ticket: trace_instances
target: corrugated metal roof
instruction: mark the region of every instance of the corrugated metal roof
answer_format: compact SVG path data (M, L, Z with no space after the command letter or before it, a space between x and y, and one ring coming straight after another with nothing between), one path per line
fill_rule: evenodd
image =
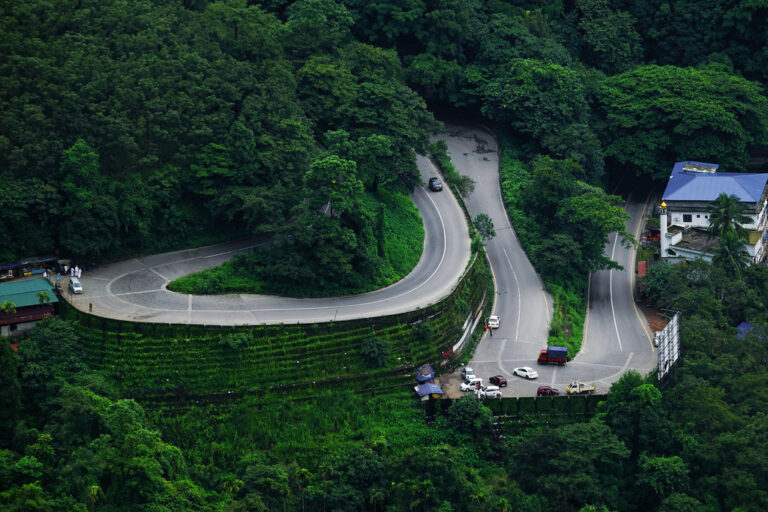
M768 174L721 172L694 172L685 170L686 165L690 168L695 166L702 167L717 168L716 164L709 164L697 162L686 161L675 163L666 188L662 197L663 201L713 201L722 193L735 196L742 202L758 202L762 196L763 192L768 181Z
M58 298L53 291L53 286L44 278L37 278L33 279L29 279L0 283L0 304L6 301L12 302L18 307L23 307L35 305L39 305L39 300L38 293L44 291L48 293L52 303L58 302Z

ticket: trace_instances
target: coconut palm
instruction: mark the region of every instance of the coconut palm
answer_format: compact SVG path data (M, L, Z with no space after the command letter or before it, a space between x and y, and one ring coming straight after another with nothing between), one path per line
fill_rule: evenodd
M729 196L723 192L717 198L714 203L709 209L709 235L713 238L715 237L722 238L726 232L734 232L741 239L746 240L748 236L747 231L742 225L752 222L751 218L745 214L746 204L739 201L738 197L734 195Z
M12 302L8 301L4 301L0 306L0 313L16 313L16 304Z
M719 244L716 250L712 261L729 272L735 272L740 275L742 270L749 266L752 261L746 249L746 242L733 231L727 231L719 239Z

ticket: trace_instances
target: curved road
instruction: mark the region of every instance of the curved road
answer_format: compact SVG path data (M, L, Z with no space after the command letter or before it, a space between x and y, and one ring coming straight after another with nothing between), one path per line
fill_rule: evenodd
M166 290L167 283L179 277L221 264L238 252L246 250L255 244L256 240L244 240L207 247L126 260L101 267L83 276L84 294L69 298L80 310L87 311L91 303L95 314L110 318L146 322L233 325L295 323L312 323L382 316L410 311L438 302L453 289L469 261L470 243L465 216L451 193L430 193L420 186L411 196L419 210L425 226L425 243L421 259L411 273L402 280L386 288L368 293L343 297L306 299L244 294L212 296L188 295ZM424 181L438 173L426 157L418 157L417 162Z
M547 345L548 329L551 320L552 300L521 247L504 209L500 193L498 169L498 148L492 135L481 129L448 124L447 142L450 155L457 168L477 182L475 189L467 201L467 207L473 217L480 213L488 214L494 222L496 237L487 242L486 248L494 274L497 294L494 313L501 318L500 328L494 331L492 336L486 333L476 350L470 363L477 374L485 379L492 375L501 374L507 377L508 385L504 395L525 396L535 395L538 385L550 385L564 392L566 384L576 379L597 384L598 392L603 392L628 369L635 369L645 375L656 366L656 357L646 323L637 312L632 295L633 285L634 251L623 248L613 234L606 250L626 269L622 271L602 271L591 276L590 297L582 349L575 359L564 366L538 366L536 361L539 351ZM639 233L644 205L629 201L625 207L631 218L627 229L632 233ZM539 379L531 381L512 376L512 370L519 366L531 366L539 372Z
M494 311L503 320L493 336L486 334L478 346L471 363L480 376L503 374L509 379L506 395L531 396L539 385L547 384L562 389L573 379L596 383L599 391L605 391L626 369L635 369L644 375L655 368L656 358L647 324L638 312L632 299L634 251L625 249L612 238L606 249L626 270L604 271L591 275L589 307L585 329L585 339L581 353L564 367L535 365L539 349L545 348L553 303L526 256L507 217L500 194L498 170L498 149L493 136L481 129L448 124L446 140L455 167L477 183L466 204L472 216L485 212L493 219L497 235L486 244L497 292ZM452 290L469 261L470 250L466 222L458 203L450 193L430 193L420 187L411 195L422 216L425 228L425 247L420 262L406 278L388 288L360 295L319 299L302 299L242 294L219 296L197 296L174 293L165 288L168 282L181 276L218 265L257 242L249 240L134 259L105 266L83 276L85 294L73 297L75 306L85 311L92 302L95 314L111 318L151 322L232 325L320 322L387 315L409 311L438 301ZM645 205L630 198L625 207L630 216L628 231L639 234ZM513 367L530 365L539 371L539 380L529 382L511 375ZM437 173L429 160L420 156L417 161L424 181Z

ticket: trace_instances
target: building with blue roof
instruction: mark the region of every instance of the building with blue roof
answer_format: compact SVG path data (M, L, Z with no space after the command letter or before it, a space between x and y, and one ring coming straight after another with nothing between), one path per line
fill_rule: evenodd
M709 208L721 193L737 197L746 207L746 214L752 221L743 225L749 234L747 249L754 263L761 261L764 255L766 221L768 217L766 184L768 184L768 174L754 173L719 172L718 164L689 161L675 162L662 199L662 214L660 219L661 237L661 257L666 258L700 259L711 260L718 241L708 236L706 232L709 226Z

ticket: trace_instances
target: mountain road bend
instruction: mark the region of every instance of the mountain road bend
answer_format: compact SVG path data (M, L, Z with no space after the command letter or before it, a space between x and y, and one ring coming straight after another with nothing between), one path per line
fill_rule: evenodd
M563 391L568 383L574 380L596 383L598 392L605 392L626 370L633 369L644 375L655 369L656 356L647 323L636 307L633 296L635 249L622 246L613 233L605 251L625 269L595 272L591 277L584 341L581 352L565 366L538 365L536 361L539 351L547 346L548 330L552 315L552 301L523 250L506 214L501 197L498 169L499 153L494 137L483 129L447 124L448 134L440 137L445 139L454 166L476 182L475 190L466 201L472 218L481 213L489 215L494 223L496 236L487 242L486 248L492 267L496 289L496 302L493 314L501 318L500 328L485 334L477 347L470 364L478 375L486 380L493 375L504 375L509 383L503 394L511 396L534 396L539 385L549 385ZM624 208L630 216L626 229L637 237L644 222L645 202L630 196ZM530 381L513 375L514 367L529 366L538 371L538 378Z
M375 317L406 312L438 302L452 291L470 260L470 243L465 216L455 197L447 191L431 192L422 186L415 188L411 196L423 219L425 238L422 256L414 269L403 279L383 289L357 295L323 298L297 298L244 294L214 295L188 295L169 291L166 287L169 282L180 277L219 265L239 252L245 251L258 242L254 238L200 248L136 258L105 265L83 275L84 294L66 297L79 310L88 311L91 304L95 315L116 319L145 322L223 325L236 325L313 323ZM429 158L418 156L417 161L423 183L438 173Z

